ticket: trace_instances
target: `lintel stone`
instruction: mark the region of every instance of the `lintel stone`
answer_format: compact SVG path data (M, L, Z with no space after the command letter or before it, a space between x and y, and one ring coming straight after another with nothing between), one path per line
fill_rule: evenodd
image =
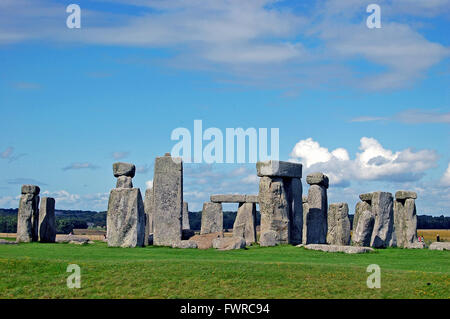
M257 170L257 175L260 177L279 177L298 178L302 178L302 164L283 161L270 160L266 161L257 162L256 166Z

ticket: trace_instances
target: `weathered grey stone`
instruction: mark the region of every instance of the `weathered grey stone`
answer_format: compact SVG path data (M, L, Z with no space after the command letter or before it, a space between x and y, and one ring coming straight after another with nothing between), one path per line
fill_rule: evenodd
M302 243L303 221L303 212L302 195L303 189L301 179L297 178L284 179L284 181L288 196L289 209L290 213L290 229L289 242L294 245Z
M244 238L240 237L224 237L220 238L215 238L212 242L212 244L213 248L221 250L227 250L242 249L246 247L246 242Z
M397 242L397 246L407 248L411 244L418 242L417 233L417 221L415 201L413 198L408 198L404 199L396 199L394 202L394 221L395 231Z
M362 200L360 201L365 201L370 203L372 199L373 195L373 193L362 193L364 194L360 194L359 197Z
M55 242L56 234L56 230L55 207L55 199L50 197L42 197L39 212L39 241L42 242L52 243Z
M113 173L115 177L123 176L127 176L133 178L135 175L135 165L130 163L118 162L117 162L113 164Z
M111 190L108 204L107 219L107 234L108 246L113 247L129 247L144 246L146 241L145 238L145 215L144 206L139 188L117 188Z
M396 246L396 235L394 230L394 226L393 199L392 194L387 192L374 192L372 199L371 207L375 217L374 227L371 239L370 247L380 248L391 247Z
M261 217L261 240L264 240L266 232L273 231L277 234L276 239L278 244L286 244L290 242L290 206L288 202L288 195L282 178L261 177L260 181L259 190L259 202Z
M282 161L277 161L271 160L269 161L265 161L257 162L256 166L257 170L257 175L260 177L279 177L302 178L302 164Z
M148 239L151 233L152 235L153 233L153 188L147 188L145 194L144 203L144 207L146 218L146 227L145 238L147 239L145 242L146 245L152 245L153 243L153 236L151 243Z
M278 233L272 230L270 230L265 232L260 235L260 241L259 239L260 246L264 247L275 246L279 244Z
M307 211L304 214L303 243L306 244L322 244L326 243L327 229L328 228L327 223L328 223L327 216L328 205L326 187L315 184L310 186L308 193Z
M190 229L183 229L182 232L182 240L187 240L189 239L195 235L195 231Z
M258 203L258 195L246 195L245 198L245 202L248 203Z
M214 203L242 203L246 202L246 195L236 194L224 194L222 195L211 195L210 197L210 201Z
M40 189L39 186L33 185L22 185L21 190L21 194L31 194L38 195L40 193Z
M324 187L327 188L329 187L329 181L328 177L324 174L320 172L316 172L314 173L308 174L307 177L306 182L310 185L319 185Z
M90 241L89 238L80 236L69 235L65 236L62 236L54 240L58 243L77 243L82 244L87 243Z
M348 207L347 203L335 203L330 205L328 211L328 222L327 243L331 245L336 245L345 246L350 244L350 234L351 236L350 227L350 222L348 214Z
M119 176L117 179L116 188L133 188L132 179L131 177L127 176Z
M446 250L450 250L450 242L433 242L429 247L430 250L442 250L440 251Z
M0 239L0 245L6 245L13 244L11 245L17 244L17 242L9 240Z
M420 242L418 241L416 242L407 244L404 248L411 249L422 249L426 248L426 246L424 242Z
M188 208L188 204L187 202L183 202L182 220L182 229L184 230L188 230L190 229L189 212Z
M190 241L193 241L197 243L198 249L207 249L212 248L212 243L214 239L224 237L224 235L222 231L220 232L212 233L200 235L196 235L190 238Z
M196 242L191 240L181 240L181 241L173 243L172 246L172 248L177 248L186 249L190 249L188 248L194 249L198 248L198 246Z
M353 220L353 230L355 230L358 224L359 219L361 215L364 211L371 211L371 207L369 203L365 201L361 201L356 204L354 217Z
M354 254L365 253L369 252L374 251L373 248L367 247L344 246L338 245L315 244L314 244L309 244L305 245L301 245L300 247L304 247L305 249L316 250L327 252L338 252L350 254Z
M417 199L417 193L412 191L410 191L400 190L395 193L395 198L398 199Z
M17 229L16 242L27 242L38 241L39 235L38 231L39 225L39 203L40 197L34 192L26 193L21 195L19 205L17 223Z
M241 203L239 206L235 221L233 227L233 237L245 238L246 245L250 245L256 242L257 239L256 234L256 204L252 203Z
M374 215L371 211L367 210L360 214L357 224L354 224L354 228L352 236L352 241L353 245L358 246L370 246L370 243L374 225L375 219Z
M200 234L216 233L223 231L223 217L222 204L218 203L214 203L206 202L203 206L201 222L201 229Z
M182 234L183 184L183 165L180 158L173 158L167 155L162 157L157 157L155 161L153 188L153 223L154 245L167 246L172 246L172 244L181 240Z

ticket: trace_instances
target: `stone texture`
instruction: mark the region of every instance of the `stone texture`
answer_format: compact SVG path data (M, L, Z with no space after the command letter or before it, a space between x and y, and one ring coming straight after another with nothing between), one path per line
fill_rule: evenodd
M222 204L218 203L212 203L208 202L203 205L201 224L201 230L200 234L214 233L223 231L223 217Z
M270 230L261 234L260 239L260 246L264 247L275 246L280 242L278 238L278 233L274 231Z
M174 158L168 155L156 158L155 163L153 185L153 223L154 245L167 246L172 246L172 244L181 240L182 234L183 185L183 165L180 158Z
M22 194L20 198L19 204L17 224L17 231L16 242L28 242L37 241L39 237L38 229L39 227L39 201L40 199L38 195L39 193L39 187L31 185L22 185Z
M327 176L320 172L317 172L309 174L307 176L306 182L310 185L319 185L324 187L327 188L329 187L329 180Z
M400 247L407 248L411 244L418 242L417 233L417 221L415 201L413 198L407 198L405 199L396 199L394 202L394 221L395 231L397 242L397 246Z
M433 242L429 247L430 250L442 250L440 251L446 250L450 250L450 242Z
M14 245L18 243L13 241L8 240L0 239L0 245L9 245L11 244Z
M150 234L153 234L153 188L148 188L145 193L144 206L145 213L146 217L146 238L148 238ZM150 244L149 240L146 244Z
M173 243L172 246L172 248L177 248L186 249L190 249L188 248L194 249L198 248L198 246L196 242L191 240L181 240L181 241Z
M118 162L117 162L113 164L113 173L115 177L126 176L133 178L135 175L135 165L130 163Z
M258 195L246 195L245 200L246 203L258 203Z
M238 194L225 194L223 195L211 195L210 197L210 201L214 203L242 203L246 202L246 195Z
M410 191L400 190L395 193L395 198L398 199L417 199L417 193L412 191Z
M370 204L365 201L361 201L356 204L354 217L353 220L353 230L355 230L358 224L358 221L361 215L364 211L371 211L371 207Z
M184 230L188 230L190 229L189 212L188 208L188 204L187 202L183 202L182 220L182 229Z
M201 235L196 235L190 238L190 241L193 241L197 243L198 249L207 249L212 248L212 243L214 239L224 237L224 235L222 231L220 232L212 233Z
M145 215L144 206L139 188L119 188L111 190L108 204L107 219L107 234L108 246L113 247L129 247L144 246L146 241L145 238Z
M21 190L21 194L31 194L38 195L40 193L40 189L39 186L33 185L22 185Z
M328 218L327 222L328 226L327 239L327 243L331 245L335 245L346 246L350 244L350 222L348 214L348 207L347 203L335 203L330 205L328 211Z
M298 178L302 178L302 164L282 161L275 161L271 160L269 161L265 161L257 162L256 166L257 170L257 175L260 177L281 177Z
M133 188L132 179L131 177L127 176L119 176L117 179L116 188Z
M374 192L373 195L371 204L372 212L375 216L374 228L371 239L370 247L380 248L391 247L396 246L396 238L394 228L393 198L391 193L385 192Z
M327 223L328 223L327 216L328 205L326 188L323 186L314 184L310 186L308 193L307 210L304 214L303 241L304 244L322 244L326 243L327 229L328 228Z
M246 247L246 241L244 238L240 237L224 237L220 238L217 238L213 239L212 244L213 248L221 250L227 250L242 249Z
M313 244L309 244L305 245L300 245L300 247L304 247L306 249L317 250L327 252L338 252L350 254L354 254L365 253L370 252L375 250L371 249L373 248L367 247L343 246L339 245Z
M241 203L239 206L235 221L233 227L233 237L245 238L246 245L250 245L256 242L257 239L256 234L256 204L252 203Z
M289 226L290 228L289 243L296 245L302 243L303 223L303 210L302 195L303 189L301 179L297 178L292 178L290 179L284 180L288 196L289 209L290 215L290 222Z
M370 246L370 243L374 225L375 219L374 215L371 211L367 210L360 214L357 224L354 224L354 228L352 236L352 241L353 245L358 246Z
M39 212L39 241L41 242L54 243L56 236L56 230L55 207L55 199L50 197L42 197Z
M404 248L411 249L422 249L426 248L426 247L425 243L417 241L417 242L407 244Z
M265 232L274 231L276 234L276 239L278 244L286 244L290 242L290 207L288 195L286 191L284 182L282 178L261 177L260 181L259 190L259 204L261 216L261 244L264 245L262 241L265 237Z
M85 237L70 235L66 235L68 236L63 236L58 238L57 237L55 241L58 243L77 243L82 244L87 243L90 241L89 238Z
M365 201L370 203L372 199L373 195L373 193L362 193L364 194L360 194L359 197L362 200L360 201Z

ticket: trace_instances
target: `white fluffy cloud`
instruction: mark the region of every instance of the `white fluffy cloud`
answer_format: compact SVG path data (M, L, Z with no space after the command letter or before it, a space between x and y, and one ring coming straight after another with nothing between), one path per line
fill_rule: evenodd
M360 147L354 159L351 159L346 149L340 148L330 151L311 138L299 141L294 147L291 153L291 161L301 161L305 166L305 172L322 171L329 175L331 183L336 185L347 186L352 179L357 181L366 180L403 181L419 180L427 169L435 167L438 157L434 150L424 150L414 151L410 148L400 151L394 152L383 147L375 138L363 137L360 140Z
M449 186L450 188L450 163L449 163L447 168L444 174L441 179L441 184L444 186Z

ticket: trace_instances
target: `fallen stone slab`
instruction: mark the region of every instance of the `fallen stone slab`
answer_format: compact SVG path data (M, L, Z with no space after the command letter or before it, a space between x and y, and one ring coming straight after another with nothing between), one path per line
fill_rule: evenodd
M412 191L410 191L400 190L395 193L395 198L398 199L417 199L417 193Z
M181 241L173 243L172 246L172 248L177 248L186 249L190 249L188 248L194 249L198 248L197 242L190 240L181 240Z
M303 247L306 249L313 250L317 250L327 252L340 252L350 254L354 254L365 253L369 252L374 251L374 249L369 247L365 247L345 246L334 245L318 244L309 244L305 245L301 244L303 245L299 245L296 247Z
M6 240L2 239L0 239L0 245L4 244L6 245L11 244L15 245L13 244L17 244L17 242L13 241Z
M298 163L287 162L283 161L270 160L266 161L257 162L256 166L257 170L257 175L260 177L281 177L298 178L302 178L302 164Z
M430 250L442 250L440 251L446 250L450 250L450 242L433 242L429 247Z
M113 172L115 177L126 176L133 178L135 175L135 171L136 169L134 164L121 162L117 162L113 164Z
M212 248L212 243L214 239L224 237L224 236L223 232L215 232L217 233L213 233L198 235L196 235L190 238L190 241L193 241L197 243L197 248L200 249L207 249Z
M215 238L212 242L212 244L213 248L221 250L227 250L242 249L246 247L246 242L244 238L240 237L224 237L220 238Z
M413 242L415 243L410 243L406 246L403 248L412 249L422 249L426 248L426 246L424 242Z
M84 244L82 243L87 243L90 241L89 238L76 236L72 235L66 235L68 236L58 237L57 237L55 241L58 243L79 243Z

